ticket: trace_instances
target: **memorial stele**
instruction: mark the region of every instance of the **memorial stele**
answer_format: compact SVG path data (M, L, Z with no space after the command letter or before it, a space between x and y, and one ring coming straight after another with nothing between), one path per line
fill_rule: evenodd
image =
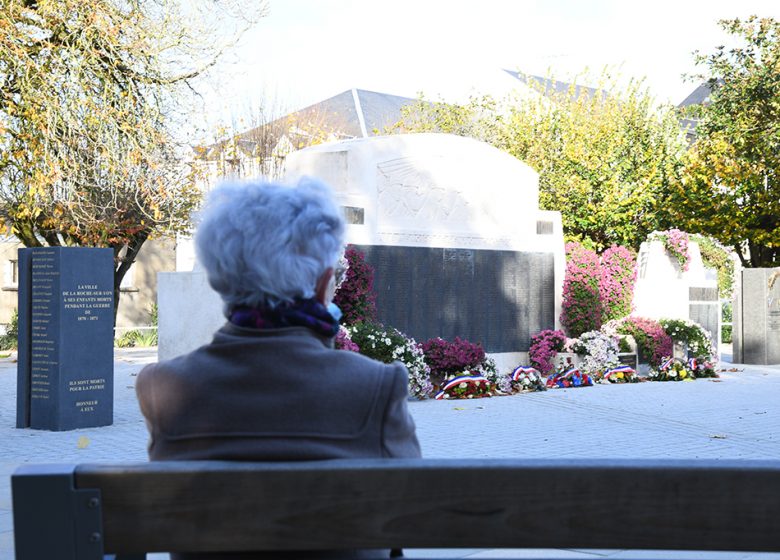
M113 421L113 321L114 315L113 282L113 253L112 249L72 247L39 247L19 250L19 325L17 379L17 427L59 431L110 425Z
M473 268L491 262L491 255L497 255L488 275L495 284L490 292L516 312L520 321L530 321L523 329L556 328L559 324L565 257L560 213L538 209L538 174L525 163L481 141L446 134L412 134L365 138L325 144L290 153L286 166L288 183L304 175L320 178L332 187L347 219L347 242L362 248L403 248L411 258L424 259L434 255L453 264L471 278L472 286L479 286L480 270ZM158 289L159 313L159 359L174 357L208 341L215 330L224 322L220 298L208 288L204 273L192 258L193 272L160 273ZM528 348L501 348L493 356L515 366ZM522 274L531 275L533 286L524 285L528 279ZM480 305L490 307L493 301L481 301ZM528 332L519 337L527 344ZM184 255L185 244L178 245ZM530 270L522 270L527 262ZM424 299L425 294L413 294Z

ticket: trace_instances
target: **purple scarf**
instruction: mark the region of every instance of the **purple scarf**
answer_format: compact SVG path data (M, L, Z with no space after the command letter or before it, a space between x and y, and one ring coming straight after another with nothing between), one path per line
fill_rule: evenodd
M229 321L236 326L260 329L268 329L285 327L300 326L306 327L325 337L334 337L339 329L339 323L331 315L325 306L314 298L308 299L297 299L291 303L282 303L275 308L239 306L233 309L229 317Z

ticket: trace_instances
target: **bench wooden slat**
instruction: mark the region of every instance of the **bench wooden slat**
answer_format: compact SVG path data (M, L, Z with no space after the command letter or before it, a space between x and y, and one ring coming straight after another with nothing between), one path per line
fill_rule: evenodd
M413 548L583 548L780 551L780 462L658 461L362 460L294 463L176 462L124 466L82 465L76 469L76 488L101 490L106 552L315 549L408 547Z
M780 462L667 461L355 460L290 463L182 462L121 465L22 466L12 477L17 559L52 557L83 560L102 557L103 552L129 554L158 551L261 550L372 548L584 548L780 551Z

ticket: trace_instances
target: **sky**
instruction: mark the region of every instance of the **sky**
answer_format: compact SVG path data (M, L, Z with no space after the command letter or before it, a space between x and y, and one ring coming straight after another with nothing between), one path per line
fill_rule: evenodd
M234 50L223 59L204 88L204 109L212 123L234 120L262 103L280 115L355 88L413 97L423 94L428 98L457 102L476 94L503 95L517 83L502 68L537 75L550 75L566 81L581 75L579 82L589 85L605 67L625 78L641 79L659 102L680 103L697 84L682 77L697 72L692 51L710 52L730 39L716 23L720 19L755 15L780 19L780 0L538 0L269 0L268 15L246 34Z

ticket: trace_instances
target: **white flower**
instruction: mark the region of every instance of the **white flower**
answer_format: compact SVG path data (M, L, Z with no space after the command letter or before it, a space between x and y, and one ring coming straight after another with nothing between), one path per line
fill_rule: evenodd
M465 388L467 387L467 383L466 382L462 382L459 384L459 388Z

